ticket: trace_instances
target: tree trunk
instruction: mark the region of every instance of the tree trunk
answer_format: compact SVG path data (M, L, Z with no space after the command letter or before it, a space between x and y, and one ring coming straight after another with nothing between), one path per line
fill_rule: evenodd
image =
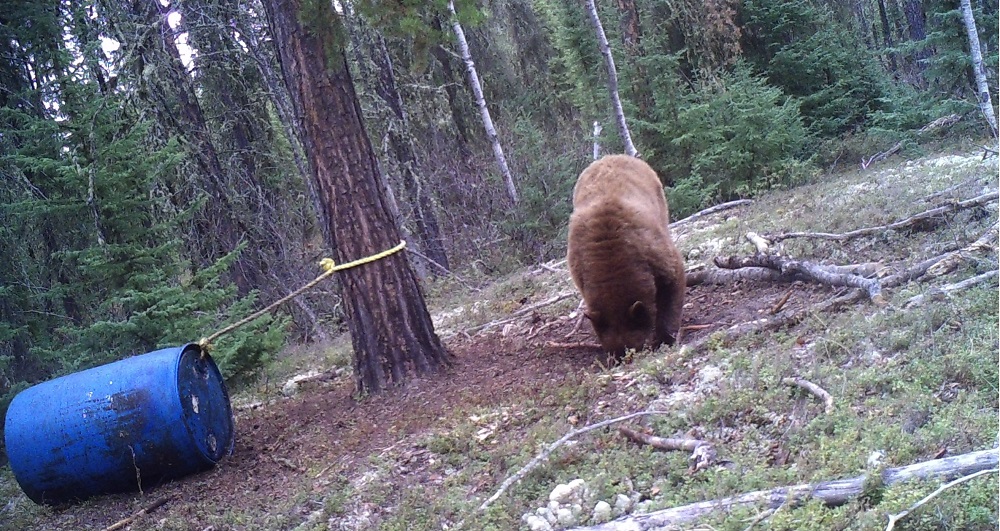
M926 68L926 60L931 56L931 52L926 46L926 19L922 0L903 0L903 10L906 20L908 40L912 43L922 43L916 45L909 61L912 63L909 82L919 88L924 88L926 84L922 74Z
M402 183L407 195L406 199L412 207L417 236L420 240L420 246L430 259L446 269L450 269L444 247L434 206L429 194L420 181L416 171L420 168L413 146L409 120L403 105L403 101L396 84L395 73L389 52L381 35L375 35L370 51L377 70L374 81L375 90L388 106L395 118L395 123L391 123L388 128L389 143L399 166Z
M632 94L638 109L640 116L648 116L650 111L653 107L653 98L647 81L648 74L641 60L645 55L642 40L641 22L635 0L618 0L618 9L621 14L622 38L627 60L631 67L632 73Z
M399 231L390 214L383 191L376 158L362 121L361 111L348 67L345 49L346 33L331 4L322 2L309 5L309 17L303 17L303 0L266 0L264 4L278 51L283 75L304 134L305 150L312 164L312 176L323 204L322 217L333 239L329 242L339 263L359 259L393 247L399 242ZM405 253L400 252L370 263L342 271L339 276L353 345L356 387L359 394L374 394L392 385L404 383L411 373L424 374L438 371L450 363L450 356L435 333L423 296Z
M886 7L885 0L877 0L880 22L882 27L883 39L890 67L890 71L895 75L897 71L896 53L891 50L894 45Z
M612 53L595 5L595 0L587 0L586 4L591 21L597 34L600 50L604 56L608 73L608 86L613 109L624 146L625 153L636 158L639 155L634 145L626 122L619 95L617 74Z
M967 30L974 74L977 87L977 98L979 106L990 127L991 133L996 138L998 131L997 118L993 107L985 73L978 32L973 13L970 0L961 0L960 4L963 22Z
M487 106L485 100L480 82L463 29L458 19L453 0L449 0L448 8L451 13L453 30L456 36L462 58L466 66L469 83L473 91L475 99L480 111L487 137L492 146L495 158L504 180L508 197L514 205L520 201L515 184Z

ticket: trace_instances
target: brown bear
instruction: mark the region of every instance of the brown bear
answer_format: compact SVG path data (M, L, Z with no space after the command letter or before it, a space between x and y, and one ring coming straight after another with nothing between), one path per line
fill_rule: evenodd
M657 348L662 342L672 346L678 337L686 286L683 259L673 242L669 227L669 213L662 185L655 171L645 161L626 155L608 155L589 165L580 175L573 192L573 212L570 218L568 242L568 264L573 281L583 296L588 317L604 349L620 360L627 349Z

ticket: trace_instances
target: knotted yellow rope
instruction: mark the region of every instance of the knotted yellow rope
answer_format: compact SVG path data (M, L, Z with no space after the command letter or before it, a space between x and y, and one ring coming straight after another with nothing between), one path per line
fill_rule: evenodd
M313 287L336 272L373 262L391 255L402 250L406 245L405 240L401 240L399 244L392 248L367 257L356 260L343 264L337 265L332 258L324 258L318 263L325 271L314 279L295 291L264 308L235 323L231 324L209 336L203 338L197 341L203 356L210 349L212 341L223 335L236 329L250 322L271 311L278 306L290 300Z

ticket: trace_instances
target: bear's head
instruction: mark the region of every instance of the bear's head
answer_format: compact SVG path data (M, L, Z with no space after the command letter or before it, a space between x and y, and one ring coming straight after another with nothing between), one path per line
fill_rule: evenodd
M656 306L650 301L635 300L622 308L599 308L588 311L585 315L591 322L603 348L619 360L623 359L627 349L640 350L649 346L655 346L654 332L656 319Z

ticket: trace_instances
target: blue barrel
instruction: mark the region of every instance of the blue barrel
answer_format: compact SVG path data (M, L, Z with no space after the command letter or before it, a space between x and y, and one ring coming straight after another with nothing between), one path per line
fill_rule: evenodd
M21 392L11 402L6 416L5 441L10 466L22 490L36 503L56 504L102 494L150 489L166 481L210 468L233 449L234 427L231 406L223 379L214 361L195 343L156 351L65 376L36 385Z

